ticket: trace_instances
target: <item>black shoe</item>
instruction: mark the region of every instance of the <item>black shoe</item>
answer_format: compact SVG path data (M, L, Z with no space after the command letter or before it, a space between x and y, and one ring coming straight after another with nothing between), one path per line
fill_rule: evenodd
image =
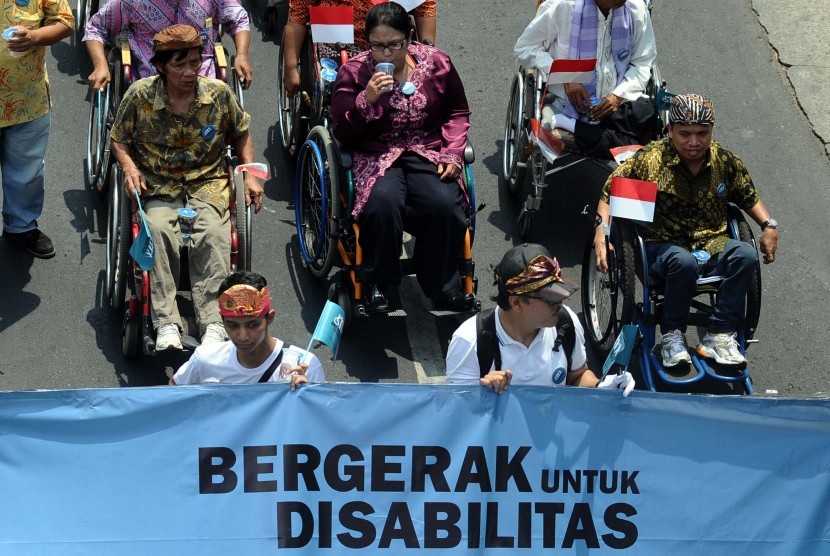
M367 288L369 292L366 297L367 303L366 309L369 314L385 314L389 312L389 308L387 298L377 285L373 285Z
M55 247L49 237L38 229L34 229L20 233L12 233L4 231L3 234L6 240L18 245L26 250L34 256L39 258L46 259L54 257L56 253Z
M450 297L450 298L438 301L432 300L436 310L444 310L456 312L462 312L472 310L475 299L474 294L466 294L462 292L459 292Z

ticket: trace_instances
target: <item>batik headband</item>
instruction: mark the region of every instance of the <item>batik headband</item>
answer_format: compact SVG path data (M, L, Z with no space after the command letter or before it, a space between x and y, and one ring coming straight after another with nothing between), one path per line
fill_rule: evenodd
M499 277L498 282L498 286L502 293L509 295L522 295L536 291L554 282L562 282L560 266L556 258L550 258L544 255L538 255L530 261L530 262L521 273L504 281Z
M190 25L177 24L166 28L154 35L153 42L153 51L157 52L174 50L187 49L202 46L203 41L199 32Z
M688 93L675 96L672 100L669 115L669 123L674 124L691 125L695 124L702 125L713 125L715 121L715 113L712 103L709 98L702 95Z
M220 314L225 317L262 317L267 315L271 311L270 302L270 295L267 285L260 290L252 286L244 284L237 284L228 289L219 296L219 302Z

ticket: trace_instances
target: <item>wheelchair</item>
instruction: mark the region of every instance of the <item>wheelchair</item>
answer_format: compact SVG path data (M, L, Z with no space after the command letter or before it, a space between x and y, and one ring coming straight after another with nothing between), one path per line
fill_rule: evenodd
M155 336L150 314L150 297L149 272L141 269L130 256L129 251L132 243L139 233L141 223L136 201L127 198L124 189L124 177L120 166L116 163L112 168L112 187L110 187L107 220L106 263L106 291L110 304L116 311L124 313L122 324L122 352L125 357L131 358L141 354L150 355L155 353ZM238 162L232 155L229 145L225 153L229 181L233 188L230 203L231 244L230 261L231 270L251 270L252 224L253 207L245 205L245 190L242 173L236 173L234 169ZM189 283L187 257L183 256L179 287ZM199 343L183 334L183 342L186 348L195 348ZM126 296L128 287L131 293L127 301Z
M683 389L706 378L716 381L731 383L743 389L746 394L753 394L754 388L748 368L724 368L699 356L694 349L690 349L692 364L684 374L663 368L657 338L657 326L661 320L663 301L663 285L649 276L645 243L639 226L630 221L612 218L607 241L614 249L607 254L608 272L604 274L596 269L593 233L585 249L581 280L581 293L587 336L591 344L601 353L609 353L624 324L636 324L639 329L638 360L646 387L655 392L660 384ZM737 340L742 355L753 342L760 316L761 304L761 271L759 262L756 266L747 294L742 303L742 319L738 325ZM690 326L706 327L708 318L712 311L723 276L711 276L698 279L689 322ZM730 237L750 244L757 250L755 238L742 212L735 205L729 205L727 230Z
M118 47L109 49L107 56L111 79L102 91L93 91L90 106L88 129L86 168L87 186L95 189L102 198L106 197L109 187L109 174L113 161L110 156L110 131L124 93L136 78L133 71L132 56L126 37L123 33L117 38ZM231 55L220 41L222 34L221 27L214 48L214 54L217 78L227 83L232 89L244 110L243 88L234 68L235 56ZM211 25L210 18L205 22L208 29Z
M518 196L530 170L531 190L519 213L517 220L520 235L524 238L529 237L535 217L541 206L544 190L548 186L546 179L557 173L586 162L591 163L609 173L618 166L614 161L594 158L578 153L565 151L551 164L533 141L532 121L541 122L541 112L544 105L546 93L546 73L536 69L526 69L520 67L512 80L503 136L502 169L501 178L512 198ZM651 68L651 74L645 93L656 107L659 121L658 137L665 135L667 128L671 94L666 91L666 85L658 66L654 63ZM647 9L651 14L652 0L646 0Z

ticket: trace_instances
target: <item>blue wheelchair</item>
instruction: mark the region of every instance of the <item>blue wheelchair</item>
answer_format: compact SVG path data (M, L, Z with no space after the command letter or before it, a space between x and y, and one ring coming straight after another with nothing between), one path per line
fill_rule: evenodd
M661 384L676 389L687 388L706 379L729 383L750 395L755 391L748 368L723 367L701 357L694 350L690 350L692 365L670 370L663 368L659 351L657 326L661 319L663 302L663 284L649 276L646 249L640 226L631 221L612 219L606 243L614 250L607 250L608 272L603 273L596 269L596 258L592 232L584 253L581 282L582 305L588 341L602 354L607 354L611 349L623 326L627 324L637 324L640 334L636 347L644 384L650 391L656 391ZM761 270L758 262L745 298L742 302L742 317L737 330L738 347L743 355L753 342L761 312ZM723 276L709 276L698 279L689 322L690 327L697 326L705 328L715 302ZM750 244L757 250L755 238L742 212L735 205L728 205L728 232L730 237Z

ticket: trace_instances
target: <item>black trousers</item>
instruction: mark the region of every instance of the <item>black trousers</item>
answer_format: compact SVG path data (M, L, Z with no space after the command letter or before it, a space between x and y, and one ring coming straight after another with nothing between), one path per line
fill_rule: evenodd
M363 250L361 280L367 284L377 284L381 286L398 285L401 280L400 256L402 247L402 235L405 230L417 238L413 255L413 263L418 281L425 295L437 301L442 301L461 291L461 283L458 271L458 257L462 249L467 220L462 207L464 195L455 181L440 181L434 164L413 153L404 153L375 184L358 221L360 225L360 244Z
M589 156L606 159L612 159L609 149L620 146L636 144L643 145L655 138L660 126L656 109L650 99L639 99L635 101L628 101L621 104L615 113L596 124L592 124L577 120L574 133L579 150Z

